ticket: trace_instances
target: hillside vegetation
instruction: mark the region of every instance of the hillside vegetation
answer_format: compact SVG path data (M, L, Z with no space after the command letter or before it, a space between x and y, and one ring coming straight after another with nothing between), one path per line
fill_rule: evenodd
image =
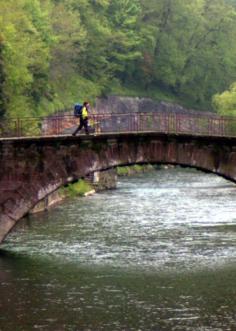
M115 94L135 96L145 96L177 102L200 109L212 109L212 97L216 94L213 104L215 108L224 113L231 112L235 105L225 106L225 99L230 93L235 95L235 85L231 86L236 80L236 0L230 0L68 0L0 0L0 117L31 116L46 115L70 106L77 100L89 99L92 103L97 96Z

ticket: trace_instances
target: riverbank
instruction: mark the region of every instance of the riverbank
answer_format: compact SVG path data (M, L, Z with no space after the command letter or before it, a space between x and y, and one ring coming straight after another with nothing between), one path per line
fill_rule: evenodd
M149 164L145 165L144 165L134 164L136 165L128 166L117 167L117 175L120 176L132 176L137 174L142 173L153 171L157 169L158 169L158 167L154 165Z
M109 170L98 172L96 172L91 175L77 181L69 184L59 189L48 196L39 202L29 213L34 214L46 211L67 199L75 197L85 197L96 193L97 192L116 188L117 180L117 173L116 169L109 169Z
M139 165L135 164L137 165L117 167L116 169L110 169L105 171L97 172L86 178L73 183L67 185L54 192L39 202L29 213L34 214L46 211L67 199L74 197L85 197L96 193L105 190L115 189L117 185L117 178L120 176L133 176L139 173L149 172L157 169L157 166L149 164L145 165Z

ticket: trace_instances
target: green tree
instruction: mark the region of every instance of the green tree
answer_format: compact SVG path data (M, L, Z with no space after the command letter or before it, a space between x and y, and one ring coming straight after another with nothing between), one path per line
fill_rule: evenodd
M110 35L110 29L107 21L106 12L110 1L86 1L81 0L75 1L76 5L73 6L79 11L82 25L86 28L86 41L82 50L78 56L76 61L77 65L77 71L81 76L90 81L100 85L101 89L109 83L110 79L111 66L107 58L108 39Z
M6 78L4 64L4 59L3 50L4 48L3 37L0 33L0 118L3 117L6 111L6 100L4 88L5 80Z
M74 6L75 1L67 0L69 1L52 1L51 11L49 13L51 25L53 33L53 42L50 55L51 56L49 72L50 78L50 82L53 88L51 95L52 101L51 107L53 111L60 108L65 108L76 99L76 95L81 88L80 87L81 76L77 69L77 60L85 50L86 44L86 30L82 25L79 11ZM49 107L48 103L44 104L44 108Z
M142 95L149 94L150 89L168 92L174 98L201 108L210 107L212 95L218 94L214 100L236 80L236 0L148 0L27 0L9 1L0 0L0 116L18 116L45 115L87 98L94 100L97 96L110 94L127 86L137 90L132 95L141 91Z
M213 104L215 108L220 115L235 116L236 116L236 83L235 83L233 84L232 84L229 90L227 90L220 94L216 94L213 98Z
M22 116L35 114L37 106L39 105L41 98L47 90L48 78L47 74L49 61L49 51L46 27L46 16L43 12L39 1L20 0L16 2L11 0L7 2L0 0L1 10L0 15L1 41L1 61L3 69L0 71L4 73L2 80L1 89L1 102L7 110L7 116Z
M30 106L25 95L26 92L33 79L29 69L31 61L30 57L28 55L28 49L30 41L29 32L32 28L32 25L23 9L24 1L20 0L16 3L11 0L7 2L1 0L0 5L1 9L0 16L1 46L1 61L4 68L0 71L4 72L2 80L2 90L1 94L3 98L2 103L7 111L8 115L15 116L24 113L30 113Z
M31 60L29 67L28 67L32 76L32 82L27 92L27 94L32 101L32 107L34 110L34 114L39 115L43 114L41 104L44 99L51 100L52 88L49 79L49 70L51 55L51 49L55 42L55 38L53 34L51 24L49 21L49 13L51 8L51 4L48 0L41 2L38 0L25 0L24 8L27 14L28 19L31 21L31 27L30 34L31 42L27 49Z
M145 68L143 75L149 83L171 91L177 96L194 101L195 105L203 106L209 105L213 94L221 90L231 82L235 80L235 63L234 59L236 54L235 43L236 20L235 9L221 0L212 1L204 0L197 0L190 2L186 0L160 0L158 1L142 2L143 10L143 20L142 25L146 24L146 30L149 36L147 45L143 53L144 54L141 68Z
M139 20L141 12L140 4L138 0L117 0L115 1L111 1L110 5L108 9L108 18L111 29L111 34L109 38L108 49L108 60L113 63L113 70L115 75L120 78L124 81L131 78L132 74L135 69L133 65L134 61L142 57L141 46L142 40L139 27Z
M231 6L227 6L223 0L219 0L213 1L205 0L198 15L199 21L196 26L192 31L192 36L190 40L187 56L185 60L184 66L178 81L178 92L186 94L198 102L199 104L210 103L212 95L228 86L236 78L235 63L234 59L236 54L236 46L234 42L236 34L236 13Z

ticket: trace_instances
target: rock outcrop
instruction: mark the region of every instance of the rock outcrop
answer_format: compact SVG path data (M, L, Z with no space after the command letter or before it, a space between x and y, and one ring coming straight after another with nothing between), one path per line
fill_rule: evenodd
M188 114L191 113L204 113L201 111L194 110L192 109L188 109L181 106L180 105L162 101L159 102L149 98L129 97L113 96L109 96L106 98L98 98L96 101L95 109L94 109L96 113L121 113L144 112L163 112ZM214 115L210 111L209 114Z

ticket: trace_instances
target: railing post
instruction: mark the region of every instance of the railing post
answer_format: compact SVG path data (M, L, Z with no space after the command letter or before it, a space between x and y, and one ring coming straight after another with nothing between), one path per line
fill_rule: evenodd
M16 133L17 137L20 137L22 135L21 132L21 122L20 118L17 118L16 123Z
M60 129L60 118L61 117L57 116L57 122L56 120L57 124L57 135L59 135Z
M177 112L175 118L176 123L175 124L176 130L176 134L180 133L179 132L179 115Z
M208 135L210 135L211 129L211 120L212 119L208 118L208 133L207 131Z
M219 120L221 121L221 136L224 136L225 133L223 132L225 131L224 128L224 119Z

